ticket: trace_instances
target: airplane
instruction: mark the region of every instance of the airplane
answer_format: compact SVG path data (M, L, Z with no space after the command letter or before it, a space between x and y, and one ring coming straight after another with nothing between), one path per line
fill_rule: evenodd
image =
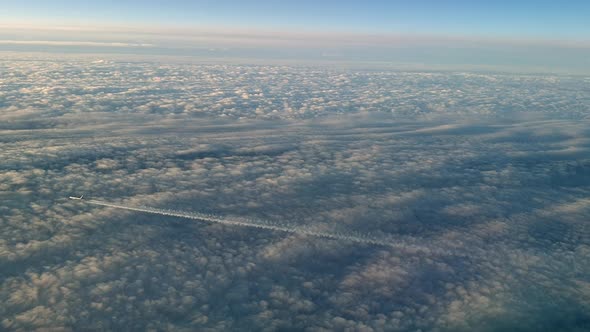
M82 200L84 196L84 195L79 196L81 197L69 196L69 199L76 200Z

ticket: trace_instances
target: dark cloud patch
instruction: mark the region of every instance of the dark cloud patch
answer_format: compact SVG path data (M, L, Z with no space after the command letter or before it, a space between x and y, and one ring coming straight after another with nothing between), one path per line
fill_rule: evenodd
M296 148L292 146L276 145L269 145L265 146L259 146L252 149L244 148L235 150L228 146L222 147L214 147L213 149L191 150L177 152L175 157L181 160L189 161L198 159L211 158L216 159L230 157L256 157L260 156L275 157L291 151Z
M22 121L8 121L0 123L0 130L30 130L47 129L55 127L57 122L53 120L24 120Z

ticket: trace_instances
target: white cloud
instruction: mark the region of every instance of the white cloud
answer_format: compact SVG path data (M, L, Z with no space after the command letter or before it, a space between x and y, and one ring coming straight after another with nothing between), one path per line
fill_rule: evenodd
M589 170L587 104L579 78L472 74L336 71L312 68L111 62L89 57L64 62L38 61L1 63L8 74L0 78L0 161L0 328L8 330L60 329L155 330L307 329L313 331L345 329L375 331L498 328L532 330L537 322L570 324L571 330L589 312L587 276L590 272L588 233L586 223ZM265 219L325 230L376 234L401 244L398 249L371 246L98 208L65 199L70 195L84 193L89 197L168 208ZM547 153L572 146L576 159L565 153Z

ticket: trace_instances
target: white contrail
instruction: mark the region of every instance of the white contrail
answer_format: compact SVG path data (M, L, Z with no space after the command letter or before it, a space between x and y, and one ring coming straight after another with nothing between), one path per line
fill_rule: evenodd
M177 211L141 206L136 207L118 204L97 200L87 200L80 200L89 204L113 208L161 215L205 221L227 225L250 227L292 233L306 235L337 240L342 240L360 243L367 244L391 247L403 250L407 252L418 252L435 253L440 250L434 250L431 248L405 243L394 242L381 239L369 235L346 233L321 231L293 225L281 225L275 222L237 218L229 218L195 212ZM451 253L444 251L440 251L439 254L447 255Z

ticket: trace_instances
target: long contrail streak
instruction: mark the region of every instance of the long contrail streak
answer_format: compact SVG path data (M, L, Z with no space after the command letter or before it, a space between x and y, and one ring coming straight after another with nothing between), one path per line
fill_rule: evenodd
M409 252L422 252L435 253L435 249L422 246L379 239L373 236L360 234L323 231L294 225L283 225L270 221L255 220L236 218L222 217L209 214L194 212L179 211L140 206L131 206L118 204L97 200L90 200L73 197L69 197L89 204L119 209L174 217L190 219L222 224L227 225L249 227L284 232L337 240L341 240L359 243L391 247L403 250ZM441 254L450 254L447 252L441 252Z

